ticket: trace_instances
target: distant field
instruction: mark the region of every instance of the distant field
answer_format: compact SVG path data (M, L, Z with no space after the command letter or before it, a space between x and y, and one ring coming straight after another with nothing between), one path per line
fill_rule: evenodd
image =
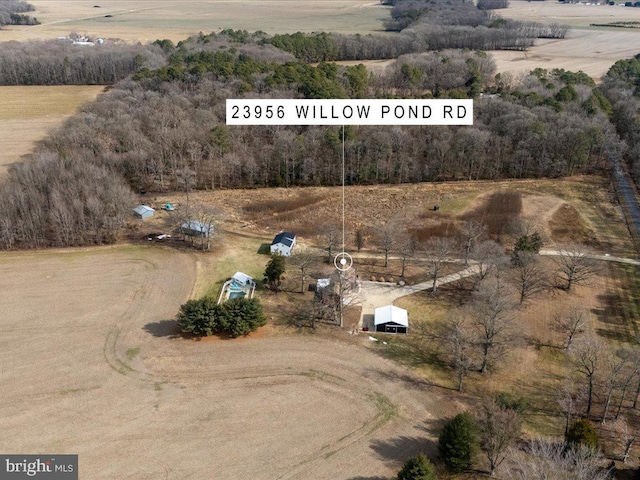
M0 173L4 172L7 165L19 161L22 156L31 152L35 142L44 138L49 130L60 125L62 121L76 112L79 107L93 100L104 90L105 86L28 86L26 87L0 87L0 133Z
M536 45L525 52L505 51L492 52L500 72L509 72L516 75L526 73L537 67L546 68L562 68L575 71L581 70L597 79L604 75L611 65L620 59L632 57L640 52L640 31L615 28L590 27L590 23L610 23L616 21L640 21L640 9L619 6L563 4L550 1L537 1L511 0L509 9L496 11L501 16L517 20L567 24L573 28L565 40L538 40Z
M52 38L75 31L79 33L108 38L116 37L129 41L149 42L159 38L168 38L176 41L201 31L206 33L229 28L253 31L262 30L268 33L283 33L325 31L365 34L381 30L383 20L389 16L389 9L376 1L366 0L310 0L299 2L292 0L250 0L194 1L146 0L131 2L124 0L89 1L85 0L35 0L31 2L37 9L33 14L43 24L32 27L10 27L0 32L0 41Z

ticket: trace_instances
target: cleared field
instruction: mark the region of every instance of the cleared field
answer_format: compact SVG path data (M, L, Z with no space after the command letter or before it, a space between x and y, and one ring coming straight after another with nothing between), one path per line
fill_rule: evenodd
M501 191L514 191L522 194L522 217L535 222L547 235L551 244L567 242L566 227L572 230L571 242L584 243L604 252L623 256L636 255L621 212L612 201L608 182L600 177L578 176L562 179L429 183L396 185L352 186L346 188L346 245L349 251L355 251L355 232L358 227L366 233L364 250L374 249L374 235L386 223L437 232L449 223L456 223L482 203L490 193ZM281 230L294 231L305 241L320 245L326 225L337 225L341 222L342 196L341 187L309 187L305 188L281 188L199 192L195 195L200 202L216 207L220 225L227 230L260 235L267 240ZM183 199L181 194L148 198L152 206L158 206L165 202L178 203ZM570 207L575 214L554 216L562 205ZM433 205L441 206L437 212L433 212Z
M32 152L35 142L44 138L49 130L58 126L67 118L75 113L83 105L93 100L104 91L104 86L21 86L19 87L0 87L0 132L0 175L4 172L7 165L20 161L21 157Z
M265 336L255 339L196 341L175 337L172 317L194 287L201 255L148 246L125 246L108 248L1 254L0 298L3 310L0 344L0 422L3 426L1 451L79 453L81 478L104 479L299 479L341 479L394 475L403 459L421 449L433 453L434 420L451 414L457 403L446 400L399 366L357 345L362 338L333 342L305 336Z
M640 21L640 9L619 6L563 4L549 1L532 2L521 0L511 0L509 8L497 11L500 16L524 21L533 21L548 24L552 23L569 24L572 28L565 40L537 40L536 45L525 52L505 51L492 51L499 72L508 72L514 75L524 74L535 68L562 68L575 71L581 70L597 79L603 76L612 64L619 59L628 58L640 53L640 31L616 28L589 27L590 23L609 23L617 21Z
M144 0L133 3L125 0L113 0L89 2L78 0L35 0L31 3L37 8L33 15L43 23L29 28L10 27L0 32L0 41L53 38L75 31L79 33L108 38L118 38L134 42L147 42L162 38L167 38L177 41L199 32L207 33L228 28L256 31L261 30L271 33L292 33L298 31L328 31L365 34L381 30L382 20L388 18L389 10L376 1L366 0L309 0L302 2L291 0L233 0L211 1Z

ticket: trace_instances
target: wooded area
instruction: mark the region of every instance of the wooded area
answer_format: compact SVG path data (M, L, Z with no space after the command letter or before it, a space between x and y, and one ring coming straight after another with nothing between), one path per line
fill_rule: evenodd
M149 62L162 63L161 51L168 57L167 64L155 69L143 66L133 78L121 82L44 141L40 153L48 158L74 159L112 173L114 183L124 177L133 190L155 191L274 186L335 185L341 181L339 167L342 149L340 129L329 127L271 127L251 126L230 128L225 125L225 99L247 95L260 98L386 98L398 95L404 97L477 98L473 127L349 127L345 129L346 183L363 184L559 176L602 171L607 166L607 152L624 149L607 116L612 107L587 75L578 73L538 70L519 83L495 76L493 60L482 52L448 50L403 56L383 74L374 77L362 65L345 67L323 62L316 67L297 61L272 45L260 45L242 31L222 34L195 37L176 46L161 40L148 50ZM61 235L41 231L46 222L22 228L18 208L8 211L2 248L77 244L111 236ZM7 179L3 195L9 195L18 179L14 174ZM48 68L33 68L34 73L46 75ZM134 59L135 47L121 58ZM35 236L24 234L30 229L41 232ZM479 99L481 91L495 93ZM3 202L9 210L16 201ZM37 199L42 194L27 188Z
M0 0L0 29L5 25L35 25L39 23L36 18L27 15L24 13L36 10L31 4L21 0Z

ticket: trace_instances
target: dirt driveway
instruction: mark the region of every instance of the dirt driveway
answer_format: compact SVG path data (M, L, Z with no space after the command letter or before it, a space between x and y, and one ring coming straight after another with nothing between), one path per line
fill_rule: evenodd
M0 254L0 303L3 307L0 343L0 422L3 426L0 450L9 453L79 453L81 479L339 479L393 477L404 459L422 449L433 453L437 419L454 411L457 405L449 392L426 385L409 372L354 341L326 340L312 336L284 335L232 341L196 342L175 336L172 319L180 303L189 297L195 282L198 258L195 254L150 247L124 246L115 248Z

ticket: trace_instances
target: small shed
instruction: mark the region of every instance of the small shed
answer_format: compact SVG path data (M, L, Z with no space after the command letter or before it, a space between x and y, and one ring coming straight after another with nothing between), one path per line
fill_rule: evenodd
M137 206L134 210L135 215L139 218L144 219L152 217L154 215L155 211L154 209L148 206L142 204L142 205Z
M296 242L296 234L289 232L281 232L275 236L271 244L270 249L270 253L274 255L276 253L285 256L291 256L294 247Z
M375 332L393 333L401 333L406 334L408 330L408 314L407 310L391 305L380 307L375 309L374 320Z
M199 237L210 237L213 233L213 225L207 225L203 223L196 221L191 221L183 224L181 228L183 234L190 236Z
M255 283L252 277L242 272L237 272L232 276L232 280L234 280L236 284L238 284L244 286L252 285Z

